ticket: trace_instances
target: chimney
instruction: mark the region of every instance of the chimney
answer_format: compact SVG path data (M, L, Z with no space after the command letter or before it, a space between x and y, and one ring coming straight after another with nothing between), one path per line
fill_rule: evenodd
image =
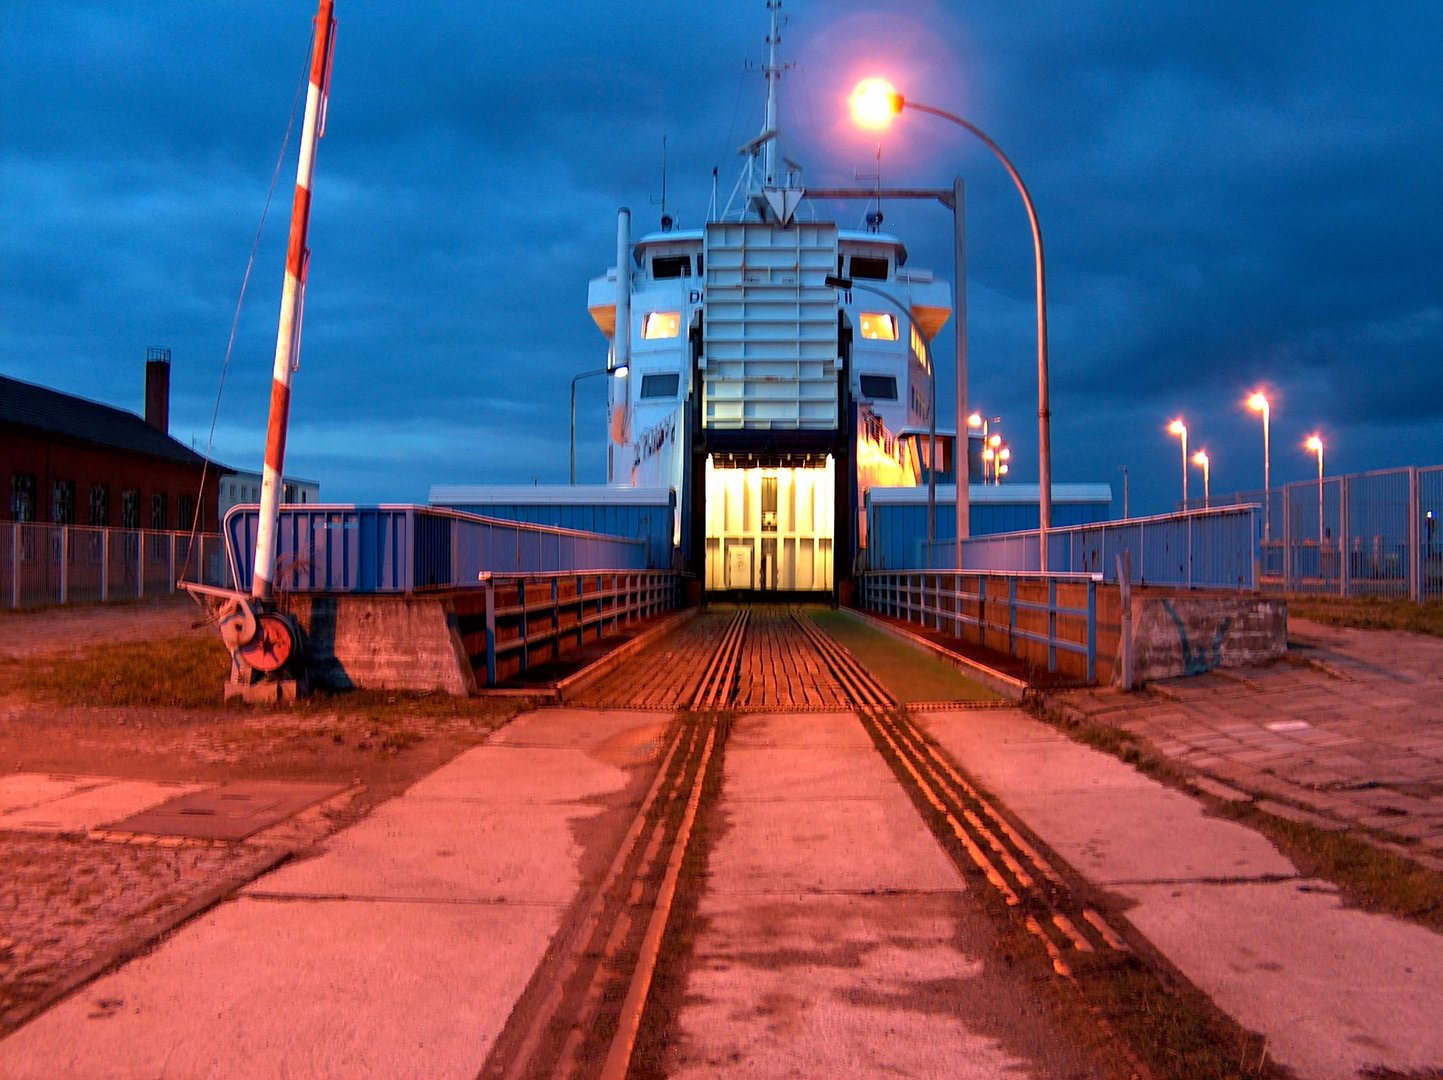
M144 420L151 426L168 435L170 380L170 349L166 347L147 347L146 369L145 404Z

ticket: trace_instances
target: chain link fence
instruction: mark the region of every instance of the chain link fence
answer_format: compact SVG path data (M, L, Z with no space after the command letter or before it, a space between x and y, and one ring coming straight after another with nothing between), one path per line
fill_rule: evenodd
M1421 602L1443 600L1443 531L1438 522L1443 513L1443 466L1399 468L1295 482L1267 492L1244 492L1211 500L1213 504L1253 503L1260 506L1260 586L1265 590L1289 593L1406 599Z
M154 597L175 593L179 578L228 588L231 581L219 535L58 525L27 522L0 522L0 606L12 609Z

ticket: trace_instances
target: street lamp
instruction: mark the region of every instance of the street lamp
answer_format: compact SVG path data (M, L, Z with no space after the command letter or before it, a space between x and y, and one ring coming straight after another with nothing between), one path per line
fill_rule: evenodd
M1192 457L1192 462L1202 468L1203 473L1204 487L1205 508L1210 507L1210 459L1205 449L1200 449Z
M1260 412L1262 416L1264 444L1264 507L1265 511L1264 540L1270 540L1270 449L1269 445L1270 401L1260 390L1250 396L1247 402L1248 406L1254 411Z
M1187 428L1182 419L1178 418L1173 420L1167 429L1169 433L1179 436L1181 440L1182 458L1182 495L1183 509L1187 510L1188 492L1188 477Z
M1038 367L1039 472L1039 546L1040 568L1045 573L1048 568L1047 538L1051 523L1051 500L1050 404L1048 372L1048 345L1043 240L1033 201L1019 173L999 146L980 128L953 113L905 99L886 79L868 78L857 84L849 100L853 117L860 126L874 130L884 129L905 107L946 120L965 129L982 141L1000 161L1018 189L1029 217L1034 245Z
M574 376L571 381L570 394L570 483L573 487L576 483L576 390L577 384L581 379L611 374L624 375L628 369L624 366L614 369L604 368L587 371Z
M1315 433L1306 439L1304 446L1307 450L1315 452L1317 461L1318 487L1318 542L1321 548L1324 538L1324 490L1323 486L1324 468L1324 446L1319 434Z

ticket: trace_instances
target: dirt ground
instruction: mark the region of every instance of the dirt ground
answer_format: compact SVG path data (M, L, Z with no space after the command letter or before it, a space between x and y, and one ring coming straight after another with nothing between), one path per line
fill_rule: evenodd
M522 698L459 701L370 694L308 699L296 706L261 708L220 702L226 672L223 659L215 671L216 705L201 709L58 704L24 685L26 672L59 658L94 654L118 643L157 642L187 635L216 635L214 627L196 627L201 611L186 598L127 604L0 613L0 773L66 774L216 784L264 780L335 784L345 793L244 841L221 843L119 843L85 834L0 831L0 1035L78 984L147 947L158 937L279 861L303 855L306 849L480 741L524 705Z

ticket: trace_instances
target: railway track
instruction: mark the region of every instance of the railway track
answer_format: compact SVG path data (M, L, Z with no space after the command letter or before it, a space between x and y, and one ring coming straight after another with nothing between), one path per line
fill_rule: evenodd
M721 756L734 712L795 706L854 712L965 878L985 881L1041 941L1057 973L1070 976L1076 957L1127 947L1097 911L1078 901L1046 856L946 759L895 699L857 660L800 610L741 608L703 614L682 646L671 645L638 674L614 676L598 694L607 705L647 708L669 700L680 705L663 747L658 768L610 864L597 884L586 893L500 1036L481 1076L490 1080L527 1080L544 1077L621 1079L629 1074L689 858L696 857L695 830L706 801L719 789Z

